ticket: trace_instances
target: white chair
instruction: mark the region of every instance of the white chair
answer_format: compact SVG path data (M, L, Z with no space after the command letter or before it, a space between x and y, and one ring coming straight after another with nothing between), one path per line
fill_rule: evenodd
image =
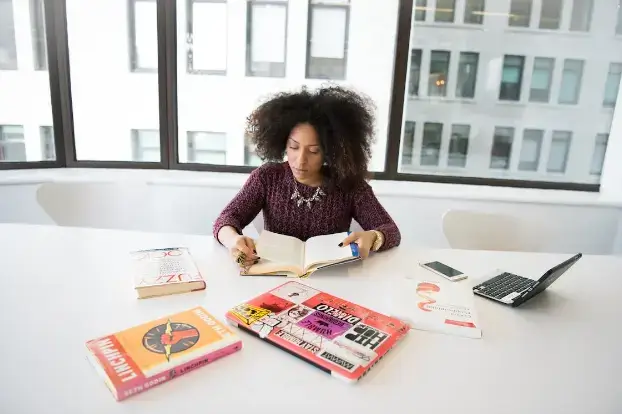
M538 251L538 243L537 238L528 234L520 220L511 216L463 210L449 210L443 215L442 224L444 235L451 248L471 250L512 251Z
M62 226L137 230L149 230L152 222L150 207L148 186L143 183L122 184L118 183L51 182L42 184L37 190L36 197L38 203L56 224Z

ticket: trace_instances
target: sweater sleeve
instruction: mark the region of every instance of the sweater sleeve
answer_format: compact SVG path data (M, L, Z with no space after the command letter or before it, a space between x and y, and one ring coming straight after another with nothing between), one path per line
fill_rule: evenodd
M376 230L382 232L384 236L384 242L379 251L387 250L397 246L401 243L401 233L394 221L376 197L371 186L365 182L356 192L354 196L353 217L361 226L365 230Z
M225 226L231 226L241 235L243 229L258 215L264 206L266 189L262 175L262 168L260 167L252 171L243 187L229 203L220 214L213 225L213 235L218 241L218 234L221 228Z

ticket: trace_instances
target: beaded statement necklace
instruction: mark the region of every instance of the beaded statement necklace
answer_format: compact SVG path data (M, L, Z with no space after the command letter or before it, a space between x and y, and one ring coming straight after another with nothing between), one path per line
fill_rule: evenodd
M290 199L295 200L297 207L301 207L304 203L310 210L313 202L317 202L322 201L320 197L326 195L324 191L319 186L316 190L312 196L307 198L303 197L299 192L296 180L294 178L294 183L295 189Z

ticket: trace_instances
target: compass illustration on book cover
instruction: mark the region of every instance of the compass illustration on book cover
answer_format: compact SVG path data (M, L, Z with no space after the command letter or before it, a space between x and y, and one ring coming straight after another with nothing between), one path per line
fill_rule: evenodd
M200 336L198 331L192 324L172 322L168 319L167 323L156 326L147 331L142 340L143 346L149 351L160 354L164 354L168 362L172 354L182 352L194 346L198 341Z

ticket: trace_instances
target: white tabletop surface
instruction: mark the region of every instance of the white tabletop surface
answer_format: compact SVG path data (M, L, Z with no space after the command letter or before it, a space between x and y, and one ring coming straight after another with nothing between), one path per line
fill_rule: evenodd
M226 413L269 413L290 411L299 414L329 412L358 413L622 413L622 258L609 256L585 256L545 292L519 308L511 308L477 297L475 302L483 330L483 339L470 339L414 330L358 384L346 384L258 339L241 333L244 350L121 402L116 402L85 357L85 341L200 304L222 320L227 309L283 282L281 277L241 277L226 253L211 237L7 224L0 224L0 257L1 269L0 310L2 315L0 413L181 413L185 412ZM316 274L305 283L382 312L388 310L390 283L398 277L438 278L415 264L420 260L440 260L468 273L471 287L491 270L501 267L532 278L570 255L559 255L448 250L426 251L402 246L354 265L338 267ZM207 278L206 291L137 301L127 267L128 250L187 245Z

